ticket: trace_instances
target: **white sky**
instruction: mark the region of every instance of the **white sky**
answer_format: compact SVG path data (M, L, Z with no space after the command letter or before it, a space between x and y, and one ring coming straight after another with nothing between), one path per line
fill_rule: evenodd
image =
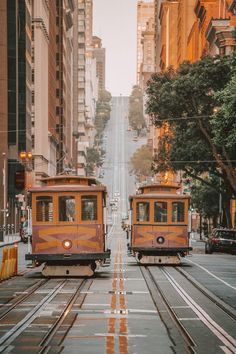
M127 96L131 94L132 86L136 84L136 31L137 17L136 13L137 4L137 0L94 0L93 5L93 33L102 39L102 44L105 49L106 47L106 88L111 92L112 96L118 96L121 94Z

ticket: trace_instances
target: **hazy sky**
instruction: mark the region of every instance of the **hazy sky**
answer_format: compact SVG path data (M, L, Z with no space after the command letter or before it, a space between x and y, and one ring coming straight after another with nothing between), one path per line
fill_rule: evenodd
M111 92L112 96L124 95L129 96L131 92L132 87L136 82L136 25L137 21L136 16L136 8L137 0L94 0L93 5L94 10L93 15L94 20L93 27L94 34L102 39L102 43L106 50L106 88Z

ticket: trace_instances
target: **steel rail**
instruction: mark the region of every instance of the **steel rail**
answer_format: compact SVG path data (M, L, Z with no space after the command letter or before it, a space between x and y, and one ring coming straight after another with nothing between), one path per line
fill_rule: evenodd
M236 321L236 312L234 308L227 304L215 295L209 290L207 289L200 283L188 273L181 268L179 267L174 268L183 276L196 288L210 300L225 312L232 319Z
M50 346L48 346L52 339L55 335L70 312L79 295L80 295L81 290L86 286L87 283L89 289L92 282L92 281L87 279L83 279L78 287L74 293L70 298L66 306L63 310L59 317L56 320L47 333L41 341L39 345L39 347L43 347L42 348L39 352L39 354L46 353L50 350ZM84 296L83 300L84 300L86 294L84 294ZM81 300L81 304L84 302L82 301Z
M194 300L183 288L171 275L165 268L161 269L162 272L170 282L175 289L182 298L189 306L199 318L209 329L226 347L232 351L232 353L236 353L236 340L228 333L218 324L214 321L202 307L194 301Z
M61 290L67 282L69 280L63 280L58 284L39 302L37 306L32 309L27 315L0 338L0 352L5 352L6 348L27 328L42 310Z
M155 296L154 291L158 294L168 313L170 317L176 326L179 330L181 334L189 352L189 353L196 354L194 347L196 347L196 343L195 342L191 336L187 331L178 318L168 301L158 284L149 267L140 267L142 273L149 289L155 305L160 316L162 320L166 327L167 329L167 326L163 318L163 316L161 312L160 312L155 300ZM172 340L170 333L169 335Z
M6 308L8 309L1 314L0 315L0 321L4 319L13 309L22 303L29 297L37 290L43 285L44 285L50 280L48 279L44 279L42 280L41 280L32 286L26 289L23 294L17 296L17 297L10 307ZM7 303L0 307L0 310L9 303L7 301ZM12 300L8 301L11 302Z

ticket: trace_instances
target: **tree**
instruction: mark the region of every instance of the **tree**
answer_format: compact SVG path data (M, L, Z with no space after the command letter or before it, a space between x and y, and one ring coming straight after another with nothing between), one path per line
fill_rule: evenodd
M95 121L95 126L97 133L95 138L98 144L100 145L102 138L103 132L105 128L107 122L110 118L111 106L110 108L111 95L108 91L104 90L99 90L99 98L97 103Z
M131 168L131 172L132 172L141 179L143 178L141 177L148 177L152 175L152 168L153 158L152 153L150 149L147 145L143 145L133 154L130 160Z
M235 58L227 56L221 57L206 57L199 61L192 64L184 62L176 72L170 69L163 73L154 75L149 82L147 91L148 95L147 111L152 117L153 121L156 126L168 125L167 133L162 136L159 143L159 149L155 161L155 168L157 172L169 170L175 171L180 170L184 171L185 175L200 180L204 183L216 189L211 181L204 181L202 177L203 172L219 177L222 181L220 189L223 195L224 208L227 226L231 226L230 209L230 200L232 194L236 195L236 177L234 157L236 149L236 142L231 140L235 133L235 128L232 124L227 126L227 135L232 134L229 139L230 145L222 144L219 137L225 134L224 122L226 118L225 111L222 110L222 94L225 98L226 110L230 110L229 103L226 99L229 91L232 95L232 87L233 83L231 79L235 71ZM218 112L215 111L218 106Z
M143 112L143 97L141 89L136 84L133 88L131 95L129 98L129 114L128 114L130 126L137 131L139 135L140 130L146 126L144 117Z
M98 95L98 100L101 102L105 102L109 103L110 102L112 97L111 98L111 93L109 91L105 90L99 90Z
M191 195L191 204L194 209L204 217L208 219L212 219L213 228L218 226L219 206L219 193L214 189L208 185L200 181L196 181L192 186ZM212 182L216 185L220 182L216 180ZM207 177L205 178L208 182L212 178Z
M86 168L85 166L86 174L90 176L94 174L94 170L97 166L98 167L102 166L102 159L100 154L98 150L93 147L91 148L87 148L86 163Z

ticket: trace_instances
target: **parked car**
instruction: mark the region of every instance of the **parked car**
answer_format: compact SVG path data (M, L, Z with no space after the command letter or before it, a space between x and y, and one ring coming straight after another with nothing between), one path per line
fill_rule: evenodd
M236 229L214 229L212 233L206 242L205 247L205 253L207 254L211 254L214 252L225 252L236 253Z
M32 240L32 229L31 222L28 228L28 220L25 221L24 221L21 228L20 229L20 234L21 240L25 243L29 242L28 241L28 236L30 239L30 243Z

